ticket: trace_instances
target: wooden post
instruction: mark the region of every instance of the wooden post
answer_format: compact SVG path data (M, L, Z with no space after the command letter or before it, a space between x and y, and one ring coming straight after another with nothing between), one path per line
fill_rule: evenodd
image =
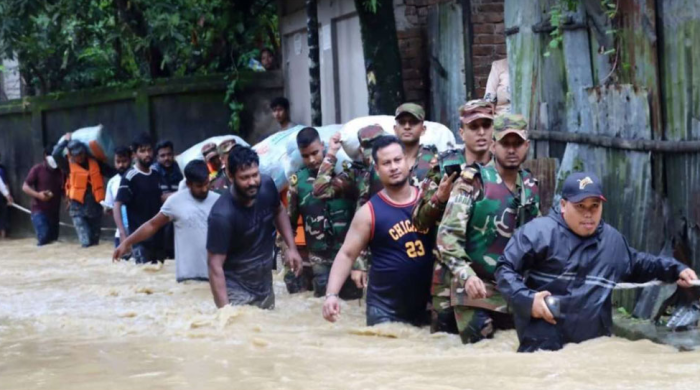
M317 0L306 0L307 26L307 39L309 51L309 64L311 112L311 126L322 126L322 121L321 87L320 86L320 65L319 44L318 13Z
M395 109L404 102L404 95L401 62L397 35L393 1L376 1L376 10L370 9L365 0L355 0L355 5L360 22L369 102L369 115L393 114Z

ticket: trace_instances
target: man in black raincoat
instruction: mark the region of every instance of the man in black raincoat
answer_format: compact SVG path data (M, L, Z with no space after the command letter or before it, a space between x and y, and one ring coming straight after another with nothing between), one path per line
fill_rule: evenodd
M611 297L613 289L618 282L645 282L656 279L666 282L677 282L682 287L690 287L692 281L697 279L696 272L674 259L639 252L630 247L624 237L614 228L601 220L604 198L600 180L592 173L575 173L566 178L562 191L561 212L554 210L546 217L538 218L520 228L510 240L498 262L495 274L499 290L506 298L513 310L520 344L518 351L559 350L568 342L581 342L598 337L611 335L612 321L612 308ZM544 300L550 295L549 305Z

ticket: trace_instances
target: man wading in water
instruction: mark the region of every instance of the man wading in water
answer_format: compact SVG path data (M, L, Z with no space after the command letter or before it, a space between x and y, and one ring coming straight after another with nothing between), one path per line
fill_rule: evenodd
M275 226L281 234L288 248L285 260L298 277L302 270L302 260L297 250L288 215L280 200L279 193L271 177L259 173L259 158L255 151L248 147L236 145L229 154L226 166L226 174L233 185L215 203L209 216L208 223L207 246L210 284L216 306L220 308L228 304L235 305L252 305L267 309L274 309L274 294L272 286L272 269L275 261L273 254Z
M411 223L411 212L418 198L418 189L409 185L409 170L403 146L395 136L382 136L374 142L372 152L376 169L384 189L375 195L356 213L344 243L334 261L327 289L326 300L323 307L323 318L334 323L340 315L338 294L350 272L354 261L363 249L370 247L372 254L372 265L370 269L367 297L367 325L371 326L386 322L399 322L421 325L427 324L429 320L427 305L429 299L433 260L432 251L432 242L426 232L415 229Z
M694 271L674 259L639 252L629 247L624 237L611 226L602 221L604 197L600 180L593 173L574 173L564 180L560 210L553 209L547 217L537 218L516 231L499 260L495 273L499 290L512 306L515 316L515 323L520 343L518 352L532 352L539 349L558 350L571 341L576 343L611 334L612 322L612 290L621 281L641 283L657 278L666 282L677 282L682 287L689 287L697 277ZM544 301L550 296L549 304Z

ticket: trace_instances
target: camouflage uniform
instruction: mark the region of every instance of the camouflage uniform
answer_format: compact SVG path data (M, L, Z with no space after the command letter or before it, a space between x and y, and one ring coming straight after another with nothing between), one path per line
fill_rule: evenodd
M300 214L303 219L306 244L313 273L313 283L314 295L318 297L324 296L331 267L336 255L343 243L355 210L354 199L343 197L327 200L315 198L313 194L313 186L316 179L316 173L305 167L289 178L288 211L293 232L297 230L297 224ZM340 294L343 299L355 299L361 297L362 291L356 288L352 281L348 280ZM293 274L287 273L285 281L292 278Z
M514 191L509 190L494 166L463 166L463 172L454 185L437 234L438 260L440 264L434 275L434 281L443 289L433 292L434 296L449 297L449 303L454 309L458 329L464 343L475 342L493 335L494 326L513 327L506 302L496 289L493 275L497 260L516 228L540 215L537 180L527 170L520 170ZM496 118L494 137L497 140L514 131L526 138L526 123L520 116L508 115ZM469 299L464 287L467 278L475 275L482 279L487 289L487 298L478 300ZM443 286L449 281L449 289Z
M336 199L341 198L356 199L356 209L360 208L375 194L382 190L383 186L374 167L371 163L371 142L385 134L384 130L378 125L372 125L359 130L358 135L360 143L363 148L364 158L363 163L357 162L347 162L343 164L343 172L337 175L334 174L334 168L337 162L337 158L331 155L327 155L320 166L317 178L313 185L313 196L319 199ZM368 271L368 252L364 249L353 265L353 270L359 270Z
M440 182L445 173L445 166L460 165L466 177L473 177L479 172L479 166L475 164L465 168L466 161L464 147L447 150L439 154L419 186L420 190L420 196L412 214L412 223L419 229L430 229L435 233L444 213L446 204L441 202L437 197L436 193ZM451 281L443 265L439 262L435 262L433 281L431 289L432 295L432 313L431 332L443 332L454 333L458 332L454 317L454 312L451 306L449 292ZM458 109L462 124L467 124L474 120L482 118L493 119L493 104L483 100L471 100ZM488 166L493 166L493 159L490 160Z
M421 145L419 149L418 154L414 163L409 172L409 181L411 185L418 187L432 169L436 163L438 151L434 145ZM425 113L422 107L414 103L404 103L397 108L395 112L395 118L397 121L399 117L404 114L409 114L421 122L423 122L425 118Z

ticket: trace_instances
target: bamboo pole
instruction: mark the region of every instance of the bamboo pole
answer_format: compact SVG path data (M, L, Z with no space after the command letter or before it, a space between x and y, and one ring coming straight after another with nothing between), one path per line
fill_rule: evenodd
M575 143L614 149L645 152L664 153L700 153L700 141L672 141L660 140L628 139L599 135L579 133L573 133L554 131L531 130L528 133L530 140L545 140L559 142Z

